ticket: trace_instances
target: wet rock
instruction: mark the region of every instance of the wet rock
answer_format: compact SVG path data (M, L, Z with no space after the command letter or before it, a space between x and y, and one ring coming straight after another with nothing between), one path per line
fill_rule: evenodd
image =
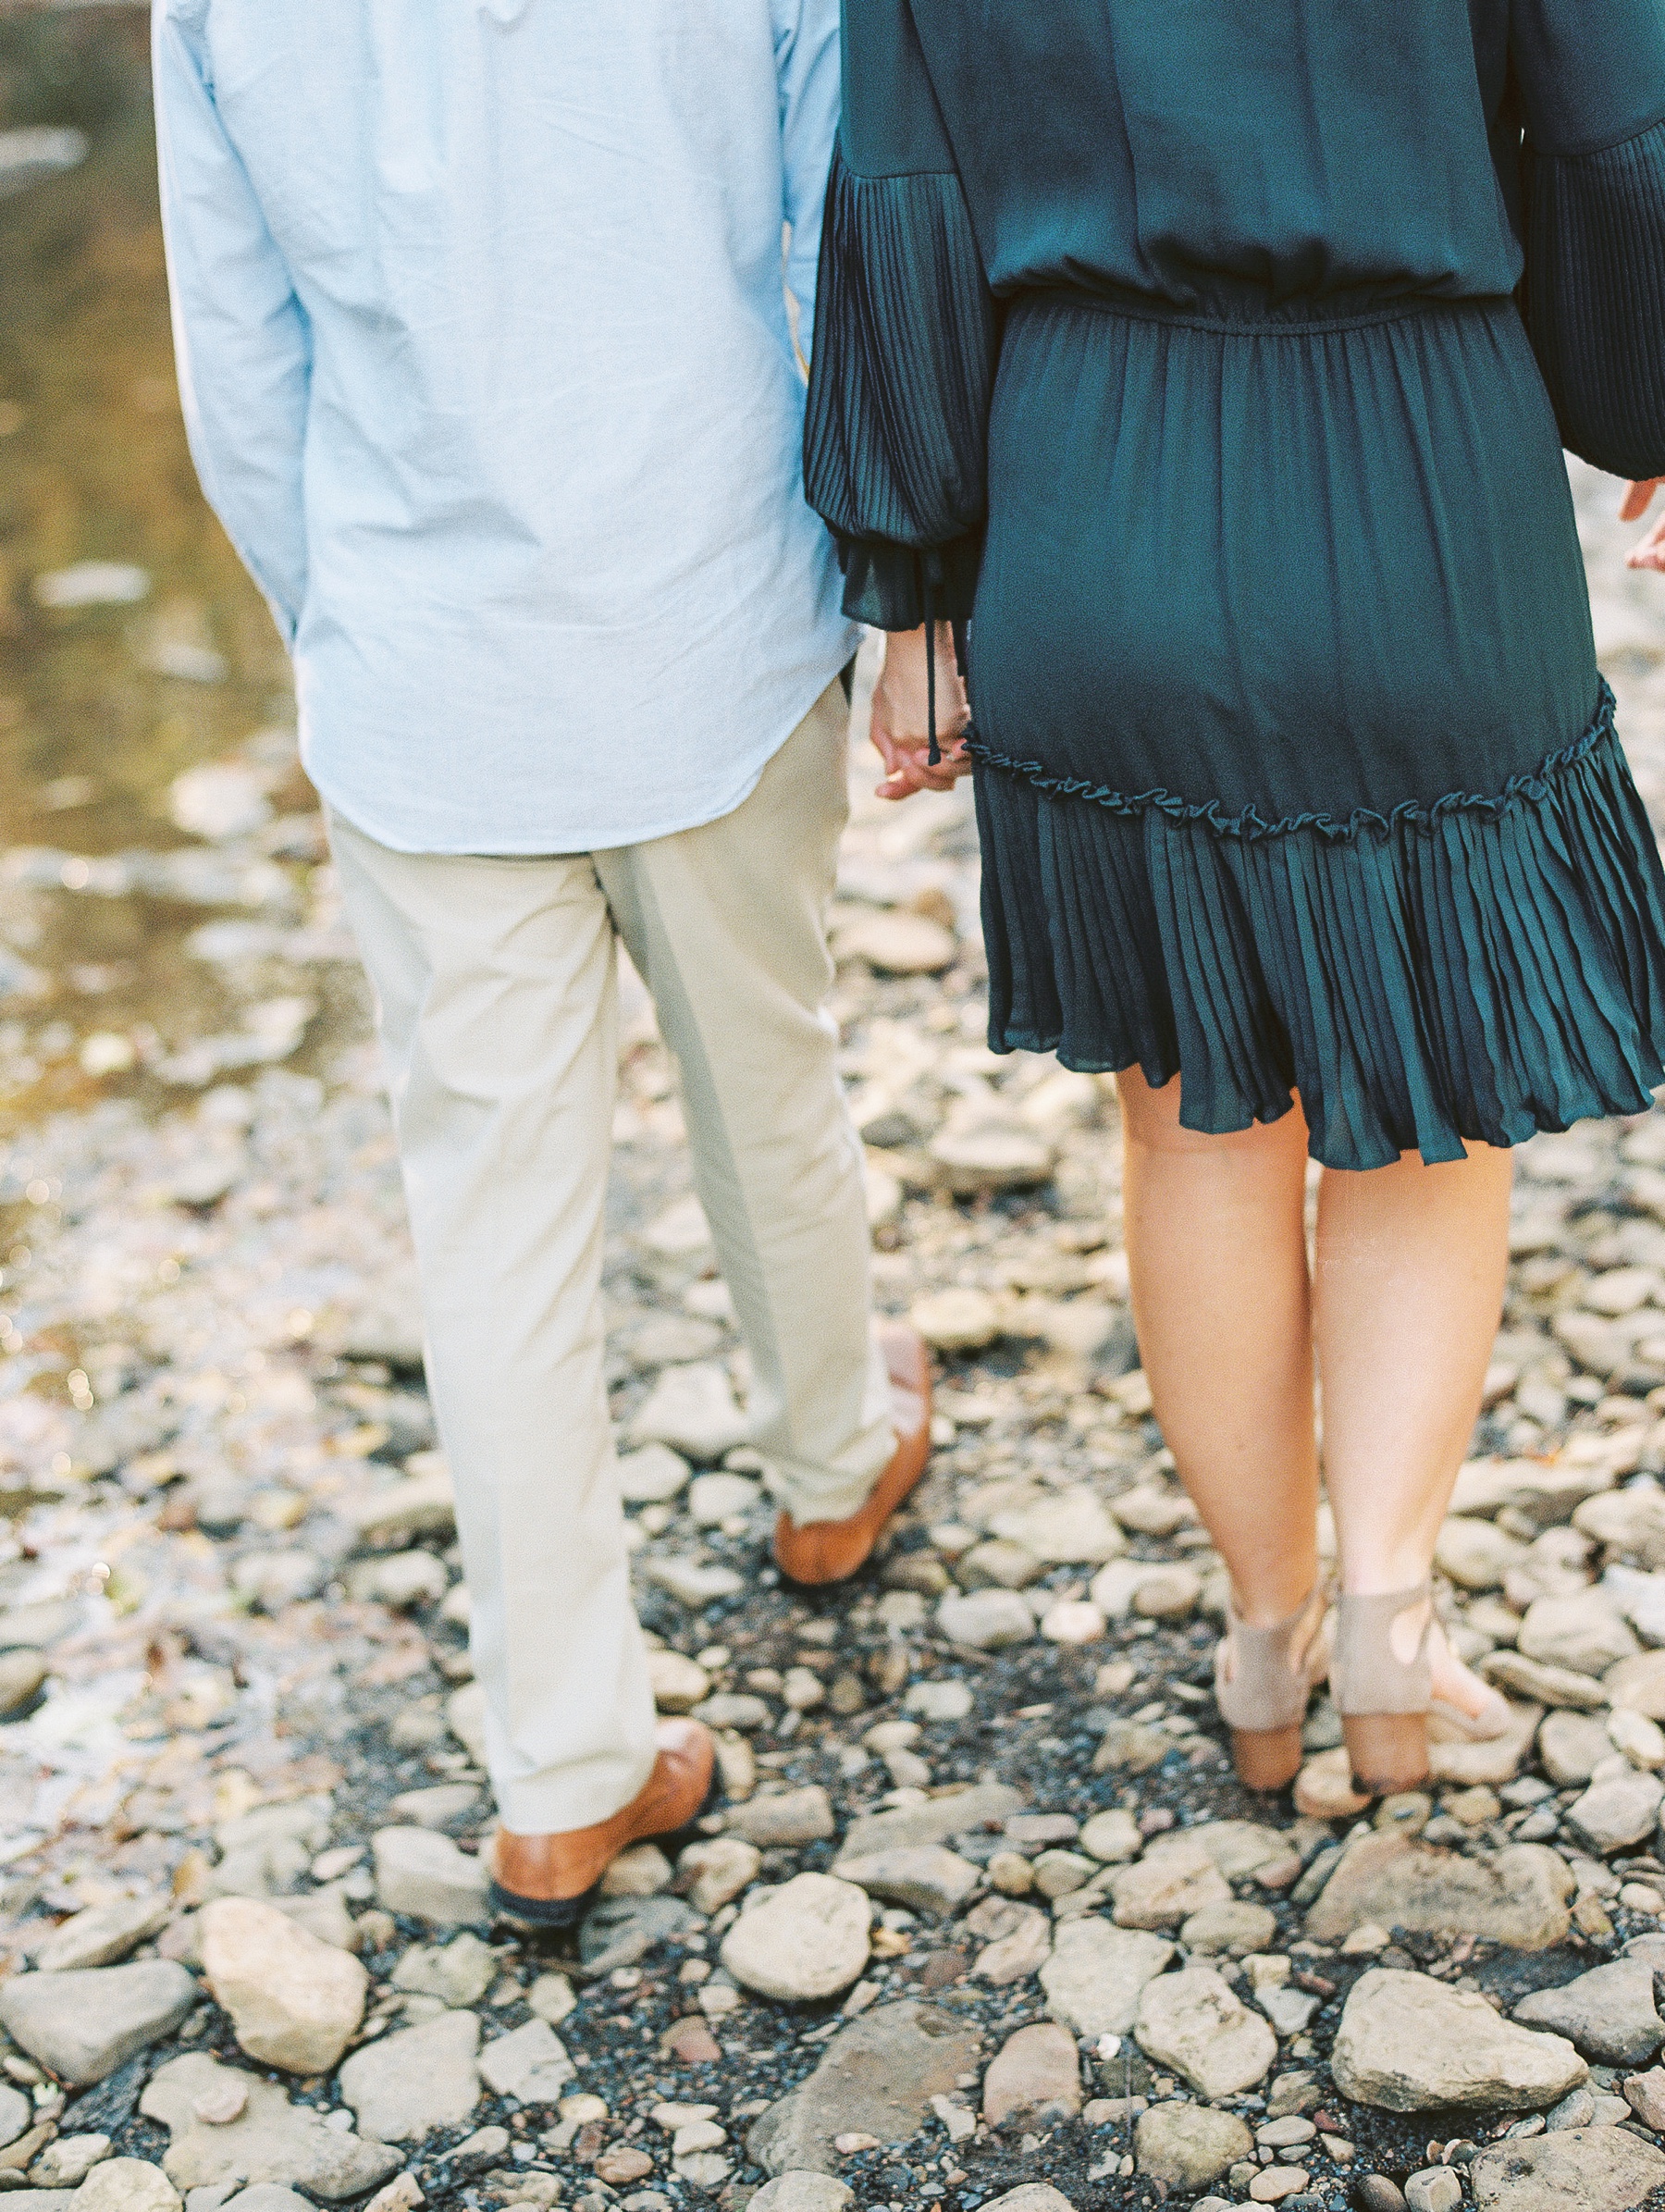
M1375 1832L1350 1843L1307 1915L1307 1934L1320 1941L1336 1942L1365 1923L1433 1933L1455 1927L1530 1951L1562 1942L1572 1922L1568 1903L1575 1885L1563 1860L1547 1847L1533 1844L1510 1846L1488 1861L1469 1859L1388 1833Z
M1081 1848L1103 1863L1124 1863L1136 1858L1143 1847L1143 1839L1131 1813L1116 1809L1095 1814L1082 1825L1079 1839Z
M686 1847L677 1861L677 1886L684 1892L697 1911L713 1914L740 1895L756 1878L761 1865L761 1852L756 1846L736 1836L723 1836Z
M956 1679L911 1684L904 1700L905 1711L927 1723L954 1723L967 1718L972 1711L974 1700L968 1686Z
M946 2011L909 2001L875 2008L837 2033L809 2078L761 2116L746 2139L751 2158L771 2175L795 2170L831 2171L838 2161L833 2141L843 2132L867 2133L882 2144L905 2143L923 2126L932 2111L931 2099L955 2092L960 2077L976 2070L980 2040L976 2030Z
M868 1961L871 1909L866 1894L853 1884L808 1872L798 1875L740 1917L724 1936L721 1953L723 1965L737 1983L760 1994L784 2001L804 2001L830 1996L854 1983Z
M610 1860L600 1880L600 1893L603 1897L652 1896L669 1888L672 1879L672 1864L655 1844L644 1842L626 1848Z
M1512 2018L1524 2026L1547 2029L1572 2041L1584 2058L1611 2066L1645 2066L1665 2039L1665 2026L1655 2008L1652 1970L1640 1959L1625 1959L1595 1969L1559 1987L1538 1990L1514 2007Z
M1596 2128L1560 2132L1525 2140L1509 2141L1483 2151L1469 2169L1471 2187L1478 2212L1632 2212L1665 2181L1665 2153L1622 2128Z
M851 1857L948 1841L959 1835L1001 1824L1022 1805L1018 1791L1004 1784L983 1784L949 1791L920 1805L902 1807L859 1817L851 1823L844 1840L843 1851Z
M1614 1748L1636 1768L1655 1771L1665 1765L1665 1734L1656 1723L1629 1708L1618 1707L1610 1711L1607 1719L1607 1733Z
M1645 2072L1633 2075L1622 2085L1623 2095L1633 2112L1642 2125L1656 2133L1665 2132L1665 2070L1656 2068Z
M479 2020L472 2011L448 2011L416 2027L400 2031L360 2047L342 2065L339 2077L340 2094L367 2136L385 2144L422 2139L437 2130L462 2126L473 2111L480 2095L480 2073L476 2059L480 2033Z
M1018 1591L993 1588L965 1593L951 1592L943 1598L936 1616L942 1634L951 1641L979 1650L996 1650L1030 1641L1037 1632L1034 1612Z
M1204 1845L1190 1831L1178 1831L1154 1839L1142 1859L1116 1872L1109 1880L1116 1925L1126 1928L1158 1929L1172 1927L1203 1908L1230 1901L1230 1886L1215 1866Z
M651 1393L629 1425L628 1440L635 1447L661 1444L696 1464L715 1462L747 1440L747 1422L735 1399L727 1368L720 1362L701 1362L664 1368Z
M1604 1722L1583 1713L1558 1712L1548 1714L1539 1730L1539 1754L1546 1773L1557 1788L1587 1782L1596 1765L1611 1755L1612 1746Z
M34 2189L73 2189L80 2185L95 2167L108 2158L112 2146L110 2136L101 2133L61 2135L44 2148L29 2169L30 2185Z
M953 964L957 949L953 934L938 921L901 908L860 912L843 919L834 927L832 937L833 952L838 960L859 958L882 975L937 974Z
M1510 1703L1510 1724L1505 1734L1496 1738L1475 1742L1442 1739L1436 1732L1429 1742L1430 1774L1434 1781L1457 1786L1500 1786L1515 1777L1526 1757L1543 1714L1541 1706Z
M1549 1707L1590 1711L1601 1710L1610 1701L1605 1685L1585 1674L1568 1668L1544 1665L1511 1650L1498 1650L1483 1657L1477 1670L1498 1688Z
M1080 2060L1074 2037L1054 2022L1041 2022L1020 2029L1009 2036L988 2069L983 2084L983 2117L988 2126L996 2128L1018 2119L1027 2123L1046 2117L1074 2117L1081 2108Z
M1027 1547L1012 1539L995 1538L980 1542L963 1553L955 1563L955 1574L962 1588L971 1592L991 1588L1019 1590L1037 1580L1042 1571L1041 1561Z
M1163 1728L1114 1718L1105 1728L1092 1765L1095 1773L1122 1769L1132 1773L1143 1773L1160 1764L1175 1748L1175 1739Z
M24 2051L66 2082L81 2087L101 2081L124 2061L171 2033L186 2018L198 1999L197 1983L180 1964L158 1959L80 1971L16 1975L0 1984L0 2023Z
M1131 2032L1143 1992L1154 1977L1162 1974L1174 1956L1174 1944L1155 1934L1118 1928L1097 1917L1083 1917L1062 1922L1056 1930L1053 1956L1039 1975L1053 2016L1084 2039Z
M309 2076L334 2068L363 2019L368 1976L356 1958L316 1938L267 1904L253 1900L224 1898L212 1901L201 1914L202 1955L206 1978L217 2003L229 2014L240 2046L258 2062Z
M1511 1570L1519 1567L1527 1557L1527 1547L1486 1521L1456 1516L1445 1521L1437 1542L1435 1559L1439 1570L1466 1589L1479 1592L1498 1588Z
M1046 1963L1052 1953L1052 1929L1046 1914L1035 1908L1002 1898L991 1898L966 1918L967 1932L984 1940L984 1948L977 1955L972 1971L978 1977L1000 1987L1030 1978Z
M697 1527L716 1527L732 1519L746 1519L758 1505L762 1494L760 1484L749 1477L724 1470L699 1475L691 1481L687 1501L688 1514Z
M139 2100L141 2114L169 2128L171 2141L162 2164L168 2178L182 2191L220 2185L273 2182L297 2185L329 2203L357 2196L386 2180L401 2164L398 2152L327 2125L311 2107L291 2105L281 2087L220 2064L204 2053L190 2053L159 2069ZM208 2123L198 2116L198 2106L224 2106L228 2091L240 2091L244 2100L238 2118Z
M660 1712L677 1713L688 1712L704 1700L710 1692L710 1679L705 1669L680 1652L669 1650L656 1650L648 1654L648 1675L656 1705Z
M830 1798L820 1785L811 1785L798 1789L760 1796L728 1810L729 1832L759 1848L796 1847L831 1837L836 1831Z
M639 1570L642 1579L658 1587L691 1611L697 1612L717 1600L735 1596L746 1588L745 1578L735 1570L721 1563L709 1563L688 1556L665 1556L641 1561Z
M371 1837L378 1901L387 1911L410 1914L440 1925L483 1920L486 1910L486 1874L480 1860L462 1852L450 1837L420 1827L395 1827L379 1830Z
M974 1109L963 1118L956 1113L931 1142L927 1151L944 1187L958 1195L973 1196L985 1192L1031 1188L1050 1180L1056 1160L1053 1147L1030 1128Z
M1665 1722L1665 1650L1655 1650L1622 1660L1602 1676L1602 1685L1613 1707L1632 1709L1657 1722Z
M1135 2126L1135 2154L1138 2170L1178 2192L1199 2191L1220 2178L1237 2161L1252 2159L1255 2144L1247 2125L1235 2114L1206 2106L1179 2102L1157 2103L1138 2117Z
M1045 1564L1099 1564L1121 1553L1127 1542L1120 1529L1091 1489L1078 1488L1042 1497L1028 1504L994 1514L989 1526L995 1536L1019 1544Z
M421 1473L413 1473L359 1497L337 1499L331 1509L352 1527L363 1543L376 1549L391 1549L423 1536L450 1537L455 1532L455 1498L451 1479L443 1459L436 1452L414 1455L408 1465L414 1467L418 1461L426 1463Z
M73 2200L76 2212L179 2212L179 2194L162 2169L148 2161L130 2157L106 2160L95 2168L76 2192Z
M466 2009L478 2002L498 1976L499 1961L493 1950L475 1934L464 1930L443 1946L413 1946L400 1959L391 1978L394 1988L437 1997L450 2008Z
M575 2077L576 2069L548 2020L536 2019L487 2043L479 2056L479 2073L496 2095L511 2097L526 2106L556 2102Z
M31 2100L18 2090L7 2084L0 2083L0 2149L15 2142L32 2125L33 2108Z
M1581 1534L1651 1571L1665 1568L1665 1496L1656 1488L1613 1490L1587 1500L1576 1509L1572 1525Z
M1276 2057L1276 2039L1266 2020L1245 2008L1221 1976L1211 1968L1190 1967L1148 1983L1141 1995L1134 2032L1141 2047L1158 2064L1178 2072L1203 2096L1215 2101L1248 2090L1264 2079Z
M943 1846L931 1845L853 1857L842 1856L832 1871L843 1880L855 1884L872 1896L933 1918L952 1913L979 1885L979 1869Z
M402 1792L389 1800L388 1809L398 1824L441 1830L475 1809L479 1801L479 1787L472 1783L437 1785Z
M665 1502L677 1496L689 1483L692 1470L687 1461L665 1444L651 1443L620 1456L617 1464L620 1492L625 1503L643 1504Z
M592 1979L634 1963L649 1954L658 1945L685 1931L694 1922L694 1913L680 1899L663 1896L602 1899L586 1916L580 1931L579 1948L584 1973Z
M1528 1609L1517 1638L1518 1650L1529 1659L1599 1677L1619 1662L1640 1653L1636 1637L1606 1594L1597 1589L1586 1589L1567 1597L1539 1597Z
M855 2202L853 2191L829 2174L794 2170L769 2181L752 2196L747 2212L842 2212Z
M352 1570L348 1579L349 1592L355 1601L379 1602L396 1611L409 1611L420 1606L437 1603L446 1596L450 1579L442 1563L427 1551L414 1550L392 1553L363 1563Z
M117 1964L142 1943L156 1935L167 1923L173 1909L171 1899L147 1893L87 1909L66 1921L40 1945L33 1957L37 1970L43 1972L72 1971Z
M1665 1786L1655 1775L1635 1770L1619 1757L1594 1771L1588 1789L1568 1809L1566 1819L1594 1849L1603 1854L1642 1843L1654 1831L1665 1795Z
M1349 1995L1334 2047L1331 2069L1343 2095L1390 2111L1412 2112L1444 2106L1480 2110L1544 2109L1586 2080L1587 2069L1571 2043L1557 2035L1535 2033L1502 2020L1478 1994L1456 1989L1420 1973L1375 1967L1364 1972Z
M1276 1936L1276 1918L1266 1906L1233 1898L1204 1907L1188 1917L1180 1930L1180 1942L1188 1952L1203 1956L1225 1953L1239 1957L1269 1950Z
M981 1350L994 1341L1002 1332L1000 1307L987 1292L968 1286L951 1286L933 1291L913 1303L909 1317L926 1341L940 1352L956 1353Z

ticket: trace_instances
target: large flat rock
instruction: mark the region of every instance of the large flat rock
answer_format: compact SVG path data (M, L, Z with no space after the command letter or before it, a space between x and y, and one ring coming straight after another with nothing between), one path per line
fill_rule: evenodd
M1571 2043L1559 2035L1536 2033L1501 2020L1479 1994L1456 1989L1422 1973L1377 1968L1363 1974L1347 1997L1332 2056L1333 2077L1344 2095L1382 2109L1409 2113L1440 2107L1494 2112L1547 2108L1586 2080L1588 2069Z
M1634 2212L1665 2181L1665 2152L1621 2128L1569 2129L1484 2150L1469 2169L1474 2202L1480 2212Z
M944 2010L910 2001L873 2008L835 2035L811 2076L757 2119L746 2143L751 2157L772 2176L797 2169L832 2173L839 2163L833 2141L841 2132L865 2132L886 2144L907 2141L927 2122L932 2096L953 2094L961 2075L976 2071L980 2046L978 2031Z
M1336 1942L1364 1923L1424 1933L1455 1930L1532 1951L1562 1942L1571 1925L1569 1900L1576 1885L1564 1861L1545 1845L1511 1845L1489 1860L1474 1859L1384 1832L1372 1832L1349 1846L1308 1914L1307 1933L1318 1941Z
M227 2184L275 2183L304 2187L309 2193L330 2203L358 2196L385 2181L402 2163L398 2151L327 2126L310 2107L291 2106L283 2089L243 2070L222 2065L205 2053L192 2052L162 2066L145 2088L138 2107L143 2116L166 2125L171 2136L162 2169L180 2191ZM246 2098L238 2119L216 2125L198 2119L198 2109L234 2101L239 2092Z
M852 1858L946 1842L956 1835L999 1824L1022 1807L1022 1798L1016 1789L1001 1784L981 1784L918 1804L859 1817L851 1823L843 1843L840 1856Z
M198 1984L184 1967L170 1960L155 1959L124 1965L56 1973L39 1972L13 1977L0 1985L0 2023L21 2048L65 2082L81 2087L101 2081L116 2068L179 2027L198 2001Z

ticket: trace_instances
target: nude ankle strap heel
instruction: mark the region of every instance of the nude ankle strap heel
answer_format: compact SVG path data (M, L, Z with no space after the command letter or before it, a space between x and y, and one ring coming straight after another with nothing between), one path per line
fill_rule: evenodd
M1383 1796L1415 1787L1429 1774L1427 1718L1432 1699L1428 1645L1434 1619L1430 1582L1426 1581L1398 1592L1340 1596L1329 1681L1351 1761L1353 1787L1362 1795ZM1406 1661L1394 1650L1391 1633L1396 1623L1421 1607L1424 1615L1412 1656Z
M1293 1779L1302 1761L1301 1731L1311 1690L1325 1670L1324 1629L1326 1603L1322 1588L1316 1585L1304 1602L1284 1620L1264 1628L1247 1625L1228 1599L1227 1633L1215 1650L1215 1702L1230 1731L1234 1761L1244 1787L1260 1792L1281 1790Z

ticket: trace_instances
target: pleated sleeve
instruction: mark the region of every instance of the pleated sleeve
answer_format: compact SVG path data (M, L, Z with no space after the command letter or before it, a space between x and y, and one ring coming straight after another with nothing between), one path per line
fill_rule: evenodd
M1524 117L1524 306L1530 335L1568 448L1597 466L1627 478L1665 475L1665 0L1514 0L1511 56Z
M997 318L963 192L906 0L845 0L844 112L825 203L805 443L806 492L836 538L845 578L845 609L853 617L889 629L914 628L926 615L961 621L971 612L985 516L987 423L997 342Z

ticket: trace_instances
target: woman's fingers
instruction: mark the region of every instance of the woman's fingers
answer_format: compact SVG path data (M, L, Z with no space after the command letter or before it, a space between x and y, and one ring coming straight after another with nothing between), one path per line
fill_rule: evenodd
M1661 519L1627 554L1627 565L1634 569L1665 572L1665 517Z
M1619 512L1619 519L1625 522L1633 522L1640 519L1646 512L1664 477L1651 479L1633 480L1626 485ZM1637 563L1633 561L1633 565L1646 565L1646 563Z

